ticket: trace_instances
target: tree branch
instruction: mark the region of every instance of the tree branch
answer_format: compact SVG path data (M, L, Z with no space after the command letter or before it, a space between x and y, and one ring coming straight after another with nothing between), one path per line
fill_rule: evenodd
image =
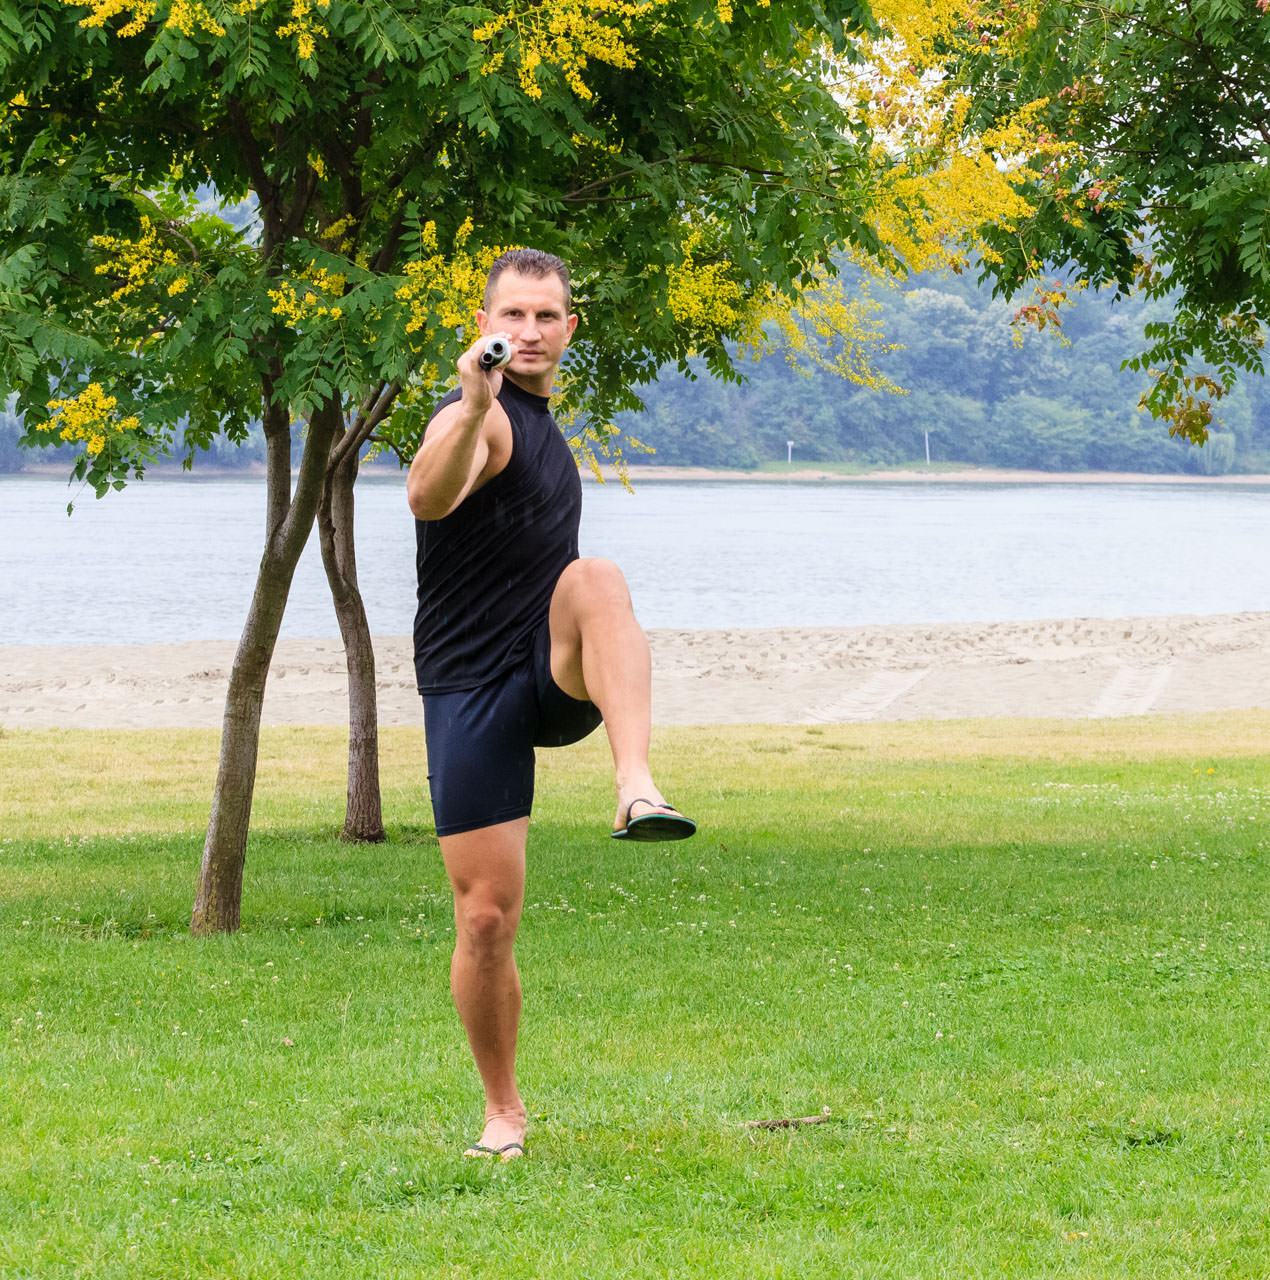
M366 89L359 95L360 103L356 112L353 136L355 150L365 148L371 140L373 128L373 113L371 109L372 100L377 96L385 81L385 73L382 67L377 67L366 77Z
M390 440L385 440L372 434L366 438L370 442L383 445L392 452L402 467L408 466L412 460L412 455L404 451L397 442Z
M783 173L778 170L765 169L736 162L695 154L668 157L664 160L652 162L652 168L670 164L692 164L744 173L765 180L761 185L770 186L782 186ZM561 201L569 203L591 202L586 199L594 191L599 191L639 172L638 168L630 167L621 172L596 180L559 197ZM837 176L843 170L831 169L825 172L826 180ZM612 199L621 197L606 197Z
M391 193L398 189L409 173L421 163L433 162L439 152L436 146L419 144L408 153L397 170L387 176L380 185L383 190Z
M371 270L377 274L384 274L392 264L401 242L407 205L403 202L398 209L391 226L380 249L371 264Z
M342 116L352 118L354 122L349 150L343 146L337 133L328 140L327 147L340 179L345 210L360 223L365 203L365 196L361 170L356 157L365 151L373 136L373 114L370 103L378 93L384 79L383 68L376 68L367 78L365 86L350 102Z
M319 180L318 175L314 169L308 166L299 182L295 198L283 217L281 230L283 242L295 238L302 228L316 192Z
M332 450L327 471L333 471L343 463L348 454L357 452L368 440L377 426L387 417L401 389L401 381L395 380L390 383L381 382L363 401L352 424Z
M260 143L252 131L242 104L234 96L226 100L227 114L233 133L246 164L251 184L256 193L261 209L265 233L261 248L261 256L267 260L283 237L283 220L279 202L279 188L270 178L264 163Z
M359 174L355 171L349 153L342 145L337 137L332 137L327 142L326 148L340 181L344 208L351 212L359 211L364 203L364 192Z
M276 403L276 385L282 374L281 361L275 356L270 359L268 371L262 374L263 399L262 424L266 442L266 479L267 495L266 538L269 543L281 531L290 507L291 430L288 405Z

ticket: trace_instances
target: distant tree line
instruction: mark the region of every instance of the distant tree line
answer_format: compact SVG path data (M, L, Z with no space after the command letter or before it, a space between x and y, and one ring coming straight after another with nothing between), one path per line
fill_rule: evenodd
M647 411L620 419L624 434L654 448L656 464L750 469L787 458L790 441L794 462L885 466L925 462L928 432L931 461L1050 471L1110 470L1210 474L1270 471L1270 388L1264 378L1246 378L1218 407L1210 441L1202 449L1168 436L1167 427L1137 408L1147 375L1120 371L1121 362L1141 349L1143 325L1168 316L1165 304L1082 295L1063 318L1063 337L1029 331L1018 345L1010 322L1016 306L997 299L964 276L916 278L873 292L881 307L885 337L901 348L878 358L878 369L908 394L898 395L859 388L820 371L791 368L781 355L767 355L750 367L746 383L734 385L666 370L655 384L641 391Z
M721 383L697 367L695 381L670 366L641 393L647 410L618 418L624 435L654 449L652 456L629 456L661 465L751 469L789 457L804 464L835 462L871 467L924 463L928 436L932 462L1051 471L1111 470L1162 473L1270 472L1270 386L1264 378L1247 377L1218 407L1210 440L1202 449L1169 437L1165 426L1136 408L1147 376L1120 370L1121 361L1141 348L1143 325L1164 316L1165 304L1082 296L1064 318L1062 335L1028 332L1019 346L1010 323L1014 308L977 287L971 277L923 277L872 291L879 302L886 339L900 348L879 358L878 368L907 395L858 388L836 376L807 367L792 368L781 354L769 354L748 367L744 384ZM0 472L15 472L34 462L69 460L71 447L32 451L18 447L20 424L13 413L0 408ZM232 468L263 462L264 435L259 428L240 446L217 439L194 462Z

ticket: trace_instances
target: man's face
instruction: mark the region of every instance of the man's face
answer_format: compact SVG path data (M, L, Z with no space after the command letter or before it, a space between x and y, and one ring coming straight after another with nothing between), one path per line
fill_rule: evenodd
M508 371L523 378L536 380L552 378L579 319L566 313L564 285L553 272L540 279L507 270L496 281L488 309L476 312L481 334L508 333L517 346L517 354L507 367Z

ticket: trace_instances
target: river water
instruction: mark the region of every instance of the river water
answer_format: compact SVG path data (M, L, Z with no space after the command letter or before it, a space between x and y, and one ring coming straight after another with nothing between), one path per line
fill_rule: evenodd
M998 484L750 481L644 481L632 495L616 484L585 486L582 553L617 559L625 571L645 627L725 628L1217 613L1270 609L1270 486L1201 484ZM236 637L241 630L260 554L265 494L262 478L153 477L100 501L52 476L0 477L0 644L142 643ZM413 530L400 477L369 477L358 485L358 558L367 610L376 635L410 632L414 601ZM299 567L282 634L325 638L338 635L314 536Z

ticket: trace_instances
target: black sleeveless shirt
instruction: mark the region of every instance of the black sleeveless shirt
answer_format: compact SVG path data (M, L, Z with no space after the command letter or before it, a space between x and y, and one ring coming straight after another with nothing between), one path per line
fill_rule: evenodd
M563 569L577 557L582 491L577 465L549 409L549 399L523 390L505 376L497 399L511 422L512 452L506 467L441 520L416 522L417 607L414 630L415 668L420 693L447 693L474 688L498 676L529 654L533 635L548 613L552 594ZM433 414L462 398L457 389L441 400Z

